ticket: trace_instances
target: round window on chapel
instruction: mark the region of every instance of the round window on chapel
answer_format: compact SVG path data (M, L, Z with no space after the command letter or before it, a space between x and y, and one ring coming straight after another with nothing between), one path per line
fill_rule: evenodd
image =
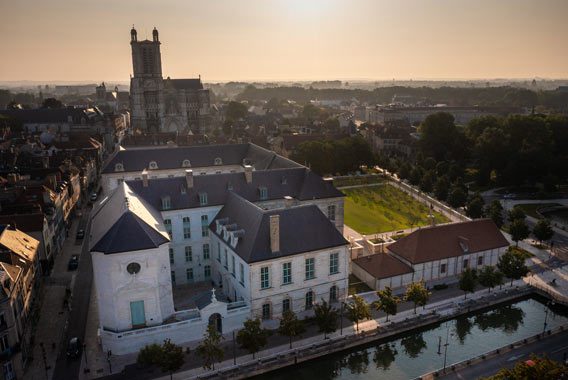
M140 264L134 262L127 265L127 269L128 273L133 274L137 274L140 270L141 269Z

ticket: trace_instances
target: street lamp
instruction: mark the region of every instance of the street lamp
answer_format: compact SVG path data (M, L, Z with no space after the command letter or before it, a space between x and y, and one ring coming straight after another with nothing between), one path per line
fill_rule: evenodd
M112 352L113 351L109 350L107 352L107 361L109 366L109 370L110 374L112 374L112 370L111 361Z
M545 315L543 329L543 334L545 333L547 325L547 319L549 310L549 306L553 306L554 305L554 301L551 300L547 302L545 308Z
M447 352L449 344L450 328L449 323L448 323L446 339L446 341L444 345L444 355L443 372L445 373L447 361ZM450 335L453 336L453 333Z

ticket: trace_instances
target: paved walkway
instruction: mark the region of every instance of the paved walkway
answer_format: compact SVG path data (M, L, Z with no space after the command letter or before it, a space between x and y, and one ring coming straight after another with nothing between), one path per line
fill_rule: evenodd
M62 250L55 259L51 276L43 279L42 292L43 292L40 316L34 337L33 359L25 374L25 379L38 380L52 379L54 366L61 346L67 344L63 340L69 313L69 308L63 305L67 288L71 289L76 273L67 270L68 262L72 254L80 254L81 244L76 244L75 235L81 218L75 218L72 222L68 237L65 241ZM42 348L39 343L43 343L45 354L45 358L48 368L44 364Z

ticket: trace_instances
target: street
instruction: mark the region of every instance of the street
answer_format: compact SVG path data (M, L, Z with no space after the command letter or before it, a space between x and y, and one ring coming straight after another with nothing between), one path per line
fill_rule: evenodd
M545 354L549 358L560 361L565 359L565 356L568 352L568 331L551 336L552 337L537 341L493 358L484 361L478 364L471 366L459 371L450 373L442 378L450 380L455 379L476 379L482 377L490 376L494 374L502 368L509 368L514 366L516 362L529 359L531 354L541 355Z

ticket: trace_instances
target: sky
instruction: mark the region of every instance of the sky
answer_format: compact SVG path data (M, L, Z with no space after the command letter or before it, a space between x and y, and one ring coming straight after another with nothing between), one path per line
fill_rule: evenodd
M568 0L257 0L0 0L0 34L3 38L0 56L0 81L24 80L41 81L128 81L132 68L129 40L132 24L136 26L139 39L150 38L154 26L159 29L162 53L162 70L164 77L181 78L201 76L207 82L237 80L305 80L364 79L374 80L531 78L568 78Z

